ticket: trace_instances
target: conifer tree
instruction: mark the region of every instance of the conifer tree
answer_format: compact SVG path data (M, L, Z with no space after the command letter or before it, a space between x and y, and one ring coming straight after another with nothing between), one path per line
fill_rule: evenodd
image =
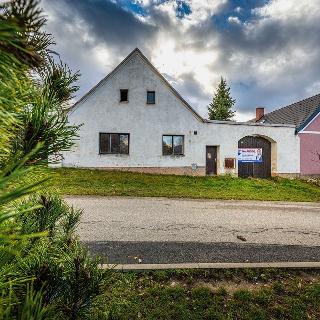
M235 113L236 112L232 110L233 104L234 106L235 100L231 98L230 88L227 84L226 80L221 77L221 79L213 98L211 103L209 104L208 109L209 119L212 120L232 120L233 117Z
M76 235L76 227L79 222L81 211L71 208L55 194L48 193L48 185L43 184L51 175L42 164L51 161L51 157L61 151L70 149L78 130L76 126L69 126L67 119L68 103L77 89L75 82L78 77L78 73L73 74L65 64L55 62L49 48L52 43L51 36L43 31L45 20L38 0L16 0L0 1L0 289L0 319L65 320L94 319L94 299L100 292L105 274L99 267L99 260L91 257Z

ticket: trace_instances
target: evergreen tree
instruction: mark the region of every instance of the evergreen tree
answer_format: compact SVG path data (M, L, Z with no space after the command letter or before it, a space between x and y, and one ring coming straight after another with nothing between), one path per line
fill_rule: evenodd
M209 104L208 109L209 119L212 120L232 120L232 119L234 115L235 111L232 110L233 104L234 106L235 101L231 96L230 91L230 87L228 87L226 80L221 77L221 79L216 92L215 93L211 103Z
M67 123L67 114L68 103L77 89L75 83L79 73L72 73L67 66L59 62L55 63L48 45L52 45L51 36L42 31L45 21L38 0L12 0L4 2L0 0L0 289L0 319L64 320L93 319L95 297L100 293L106 273L99 268L99 260L91 257L78 238L75 232L82 211L71 208L56 195L47 193L48 185L43 184L51 175L42 164L48 162L53 156L71 148L78 128Z

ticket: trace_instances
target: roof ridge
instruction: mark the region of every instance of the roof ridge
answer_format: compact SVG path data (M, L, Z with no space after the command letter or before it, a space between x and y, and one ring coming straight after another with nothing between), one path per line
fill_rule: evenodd
M151 68L169 88L176 97L184 104L186 108L196 116L200 121L205 122L204 118L201 117L191 106L179 93L169 82L151 62L142 52L137 46L134 50L133 50L110 72L101 80L94 86L75 103L68 109L68 112L73 111L78 104L83 101L91 94L105 81L115 73L120 67L128 62L134 54L138 54Z
M92 93L108 78L113 74L123 65L128 62L133 55L137 53L142 54L140 50L137 48L136 48L130 52L122 61L97 83L78 100L68 109L68 112L73 111L77 105L83 101Z
M281 123L294 124L298 130L310 117L312 115L320 108L320 93L293 103L265 114L262 119L267 122L272 123Z
M141 49L136 48L137 52L153 70L160 78L171 90L176 97L180 99L183 104L197 117L200 121L205 122L204 118L201 117L191 106L181 95L170 83L161 73L151 62L140 50Z

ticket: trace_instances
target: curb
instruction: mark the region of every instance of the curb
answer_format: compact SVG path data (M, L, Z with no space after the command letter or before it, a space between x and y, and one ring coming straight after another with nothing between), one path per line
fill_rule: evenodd
M189 263L167 264L102 264L101 267L103 269L112 269L120 271L140 271L155 270L178 269L221 269L256 268L302 268L320 268L320 262L264 262L260 263Z

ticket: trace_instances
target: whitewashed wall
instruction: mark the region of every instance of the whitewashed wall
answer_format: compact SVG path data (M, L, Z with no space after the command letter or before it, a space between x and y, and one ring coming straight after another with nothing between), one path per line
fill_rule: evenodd
M218 173L224 173L223 161L224 157L237 157L238 140L245 136L255 134L268 137L276 142L277 147L276 152L277 172L288 174L299 172L299 141L292 127L269 126L257 124L204 123L195 116L168 87L139 54L135 53L128 62L120 67L118 71L100 85L73 109L69 116L70 123L78 124L83 123L80 132L80 138L75 148L70 152L64 154L63 166L88 167L181 167L190 166L194 163L201 167L205 166L206 157L205 150L206 145L214 145L219 146L219 152ZM130 133L130 155L123 155L99 154L99 132ZM185 135L185 156L162 156L162 138L163 134ZM119 89L129 89L129 103L119 103ZM152 105L146 104L146 98L147 90L156 91L156 104ZM195 130L198 134L194 135Z

